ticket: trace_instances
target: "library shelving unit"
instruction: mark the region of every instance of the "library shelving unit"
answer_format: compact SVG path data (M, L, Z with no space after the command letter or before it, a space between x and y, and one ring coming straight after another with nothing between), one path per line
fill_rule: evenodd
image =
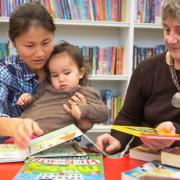
M54 19L57 28L55 36L55 44L63 40L64 40L76 45L95 46L103 47L118 46L124 46L124 60L123 75L94 75L90 76L90 80L92 84L97 90L106 89L111 89L114 95L125 96L128 84L132 73L133 53L133 46L138 45L144 47L149 46L153 46L158 44L162 44L163 40L162 35L163 37L162 29L161 25L158 25L146 23L147 24L139 23L134 23L135 5L135 1L130 0L126 0L126 20L123 22L97 21L71 20L66 20ZM8 38L7 35L9 17L0 17L0 42L7 41ZM99 133L110 132L111 126L109 125L96 125L87 133Z

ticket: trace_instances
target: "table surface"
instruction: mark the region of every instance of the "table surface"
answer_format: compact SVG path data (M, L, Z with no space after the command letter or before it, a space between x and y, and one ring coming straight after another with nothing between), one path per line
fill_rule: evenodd
M142 161L130 159L128 155L127 155L122 158L114 159L104 157L104 167L105 179L108 180L120 180L121 178L121 172L123 172L141 165L145 163ZM0 166L0 180L12 180L13 178L21 168L22 167L24 163L22 162L14 163L1 163Z

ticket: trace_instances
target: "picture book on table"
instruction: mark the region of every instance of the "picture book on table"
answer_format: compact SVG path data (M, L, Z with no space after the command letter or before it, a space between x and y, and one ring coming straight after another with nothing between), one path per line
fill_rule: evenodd
M138 167L122 173L122 180L135 180L144 179L149 177L150 180L155 179L153 180L160 178L165 179L165 178L170 180L171 179L180 179L180 169L178 168L173 167L169 166L166 166L157 161L151 161L153 162L146 163ZM142 178L143 176L144 178Z
M55 151L56 148L56 153L57 153L61 154L63 145L60 147L56 145L58 145L66 142L82 135L83 134L80 130L79 128L78 128L73 124L60 129L59 129L39 137L30 141L29 147L25 149L22 149L17 146L14 144L0 144L0 162L11 162L24 161L27 157L35 154L40 155L38 153L43 151L43 153L44 155L47 151L48 155L50 152L52 155L51 151ZM66 144L66 152L68 148L70 152L70 148L75 150L75 146L69 145L69 148ZM53 147L54 147L52 150L46 151L45 150L52 148Z
M124 126L114 125L113 124L112 129L123 132L129 134L140 137L145 137L151 139L171 139L180 141L180 134L174 134L165 132L161 130L156 129L148 127L131 126Z
M139 146L133 148L129 150L129 156L130 158L144 161L148 161L148 162L156 160L160 161L161 157L161 152L157 150L154 150L150 149L147 147L143 145Z
M44 135L30 141L29 147L25 149L20 148L14 144L0 144L0 163L5 162L14 162L23 161L30 156L43 157L47 157L62 156L68 153L69 153L69 156L81 156L85 155L85 153L81 148L81 151L77 151L80 150L80 146L78 149L78 144L74 145L70 144L66 145L64 143L80 136L83 136L105 155L108 156L105 152L98 148L96 144L81 131L78 127L73 124L72 124L63 128L56 130Z
M22 180L26 179L31 180L37 179L36 180L64 179L68 179L89 180L104 180L104 175L103 158L102 154L98 153L90 153L85 156L81 157L70 157L48 158L32 158L28 159L22 168L15 177L14 180Z
M168 148L161 151L161 160L162 164L173 166L179 168L180 168L180 147L171 147L173 148Z

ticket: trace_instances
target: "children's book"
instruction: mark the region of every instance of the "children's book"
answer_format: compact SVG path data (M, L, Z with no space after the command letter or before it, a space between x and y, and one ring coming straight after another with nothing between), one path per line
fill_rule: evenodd
M160 161L161 157L161 155L160 151L150 149L147 147L143 145L139 146L138 146L129 150L129 157L133 159L136 159L144 161L148 161L148 162L156 160Z
M145 137L151 139L169 139L176 140L180 141L180 134L174 134L165 132L161 130L156 129L148 127L129 126L124 126L114 125L113 124L112 129L126 133L136 136L141 137Z
M86 156L80 157L71 157L49 158L32 158L28 159L22 168L19 172L15 177L14 180L22 180L26 179L31 180L37 179L36 180L64 179L89 180L104 180L104 174L103 159L102 154L96 153L91 153Z
M18 147L14 144L0 144L0 163L5 162L12 162L23 161L30 156L47 157L62 156L58 154L61 154L62 149L60 149L58 145L64 143L80 136L84 136L89 142L93 143L96 148L106 156L108 156L105 152L98 148L98 146L89 138L76 126L75 127L74 123L63 128L56 130L45 135L39 137L30 141L29 147L25 149L22 149ZM63 144L61 147L65 146L66 149L62 151L66 151L67 153L73 149L73 152L69 153L69 156L73 156L74 153L76 153L74 147L70 146L68 148ZM82 154L80 155L85 155L85 154L81 152Z
M57 146L56 152L57 151L59 151L58 145L66 142L82 135L83 135L79 128L78 128L73 124L60 129L59 129L42 136L35 139L31 140L28 148L24 149L22 149L18 147L14 144L0 144L0 162L11 162L24 161L27 157L38 153L46 150L56 146ZM50 153L55 150L54 149L54 148L51 150L53 151L50 150L46 153ZM42 153L44 154L46 152Z
M148 180L148 178L152 180L159 179L159 178L166 179L180 179L180 169L168 166L162 165L160 162L156 161L151 161L153 162L146 163L138 167L128 171L122 173L122 180L134 180L145 179L145 176Z
M161 151L161 160L162 164L173 166L179 168L180 168L180 147L175 147L173 148L168 148Z

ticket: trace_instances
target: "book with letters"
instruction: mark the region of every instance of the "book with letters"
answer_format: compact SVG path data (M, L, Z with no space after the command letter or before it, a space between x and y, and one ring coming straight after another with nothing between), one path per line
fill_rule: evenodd
M161 157L161 155L160 151L150 149L147 147L143 145L139 146L138 146L129 150L129 157L133 159L136 159L144 161L148 161L148 162L156 160L160 161Z
M48 157L61 154L61 153L65 153L65 151L71 155L78 153L80 153L80 151L77 151L77 145L67 144L69 145L59 145L80 136L84 134L73 124L54 131L39 137L30 141L29 147L25 149L22 149L18 147L14 144L0 144L0 162L12 162L23 161L28 157L36 154L38 156L48 156ZM81 152L83 156L84 154L85 153L81 151ZM61 148L65 148L64 150ZM50 148L55 147L52 149ZM71 154L69 153L72 152Z
M104 174L103 159L102 154L98 153L90 153L85 156L81 157L70 157L48 158L32 158L28 159L22 168L15 177L14 180L22 180L26 179L31 180L37 179L35 180L56 179L73 179L94 180L98 179L99 180L104 180Z
M180 168L180 147L175 147L173 148L168 148L161 151L161 160L162 164L173 166L179 168Z
M160 162L156 161L151 161L153 162L146 163L140 166L130 170L122 173L122 180L130 180L149 179L153 180L162 179L180 179L180 169L178 168L173 167L169 166L162 165Z
M112 129L123 132L129 134L140 137L145 137L149 139L169 139L176 140L180 141L180 134L174 134L165 132L161 130L148 127L131 126L124 126L114 125L113 124Z

